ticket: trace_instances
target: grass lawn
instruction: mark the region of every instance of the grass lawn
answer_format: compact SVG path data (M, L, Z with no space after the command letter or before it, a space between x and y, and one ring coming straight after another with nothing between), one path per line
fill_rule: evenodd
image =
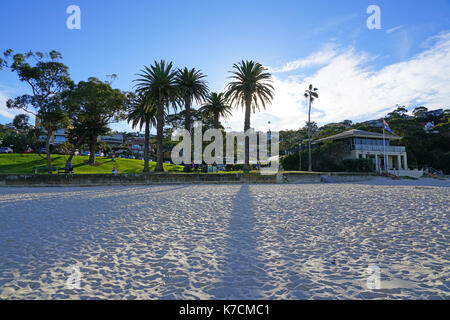
M75 156L72 161L75 174L110 174L114 165L119 173L141 173L144 166L144 161L142 160L116 158L114 163L111 159L102 157L96 157L96 162L101 164L97 166L90 166L84 163L90 158L87 156ZM46 160L35 154L0 154L0 174L13 174L25 173L29 174L34 172L34 167L46 166ZM67 157L63 155L52 155L52 167L57 167L64 168ZM182 172L183 167L181 166L170 164L164 164L165 171L169 171ZM156 162L150 162L150 171L153 171L156 165ZM39 173L47 173L40 169Z

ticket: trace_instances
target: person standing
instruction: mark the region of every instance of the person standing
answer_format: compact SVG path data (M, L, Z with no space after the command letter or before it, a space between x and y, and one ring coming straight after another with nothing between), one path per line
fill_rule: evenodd
M71 161L68 161L66 170L68 171L66 172L73 173L73 167Z

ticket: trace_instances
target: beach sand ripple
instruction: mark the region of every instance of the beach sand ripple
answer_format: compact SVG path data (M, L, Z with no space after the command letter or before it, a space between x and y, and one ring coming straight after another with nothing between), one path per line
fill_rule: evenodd
M441 186L393 185L382 183L351 183L343 184L137 186L133 187L0 188L0 299L298 299L450 299L449 212L450 187ZM380 268L381 288L372 290L367 287L367 267L374 264ZM81 280L79 289L69 289L66 284L69 266L79 267Z

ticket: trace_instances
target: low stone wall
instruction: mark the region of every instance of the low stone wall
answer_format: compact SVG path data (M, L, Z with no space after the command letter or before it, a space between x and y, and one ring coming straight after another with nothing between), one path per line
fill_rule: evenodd
M236 173L224 174L201 174L151 173L149 174L121 174L117 175L107 174L77 174L73 175L55 174L51 175L47 174L38 175L28 174L6 174L0 175L0 186L62 186L66 185L83 186L116 185L136 185L169 184L208 184L231 183L277 183L277 175L243 174Z
M282 173L282 180L279 179L279 182L286 183L317 183L321 182L328 183L351 182L364 181L372 178L378 174L370 173L348 173L344 172L340 173L321 173L311 172L313 173L306 172L296 173L294 172Z
M419 170L415 169L416 170L388 170L389 173L399 177L403 176L415 178L419 178L423 176L423 170Z
M239 173L211 174L153 173L148 174L121 174L117 175L107 174L77 174L73 175L57 174L50 175L48 174L37 175L31 174L0 174L0 186L90 186L113 185L141 185L182 184L208 184L249 183L253 184L264 183L270 184L279 183L318 183L323 182L328 183L358 181L366 180L371 178L371 174L333 173L280 173L272 175L263 175L256 173L245 174Z

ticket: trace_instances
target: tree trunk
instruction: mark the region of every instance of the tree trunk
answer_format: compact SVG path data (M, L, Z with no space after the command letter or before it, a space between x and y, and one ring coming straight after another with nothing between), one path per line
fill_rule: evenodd
M214 125L216 129L219 129L219 114L220 113L216 112L214 114Z
M143 171L144 173L148 173L149 171L149 153L150 133L150 118L147 114L146 116L145 129L145 133L144 152L144 167Z
M249 128L250 130L250 125L251 105L251 98L247 98L246 101L245 115L244 128L244 135ZM245 152L244 171L246 172L250 171L249 156L249 137L245 136Z
M163 145L163 139L164 117L164 106L162 102L160 101L157 112L157 139L156 137L157 143L157 163L155 168L155 172L164 172L163 163L163 150L162 152Z
M185 128L190 134L191 132L191 109L189 97L185 97ZM184 170L184 172L191 172L191 163L185 163ZM192 141L189 142L192 143ZM192 140L192 135L191 138Z
M71 162L74 156L76 149L78 149L86 137L89 131L87 129L78 140L73 149L65 165L67 169L67 167L69 162Z
M312 172L311 147L311 127L310 118L311 104L311 100L310 98L309 104L308 121L308 159L309 157L308 166L308 171Z
M189 97L185 97L185 128L190 134L191 126L191 107L189 99Z
M95 155L97 140L97 135L91 135L90 144L90 148L89 165L93 166L95 163Z
M51 174L52 174L51 158L50 145L50 140L53 133L53 131L49 130L48 130L47 134L45 147L46 149L46 158L48 173Z

